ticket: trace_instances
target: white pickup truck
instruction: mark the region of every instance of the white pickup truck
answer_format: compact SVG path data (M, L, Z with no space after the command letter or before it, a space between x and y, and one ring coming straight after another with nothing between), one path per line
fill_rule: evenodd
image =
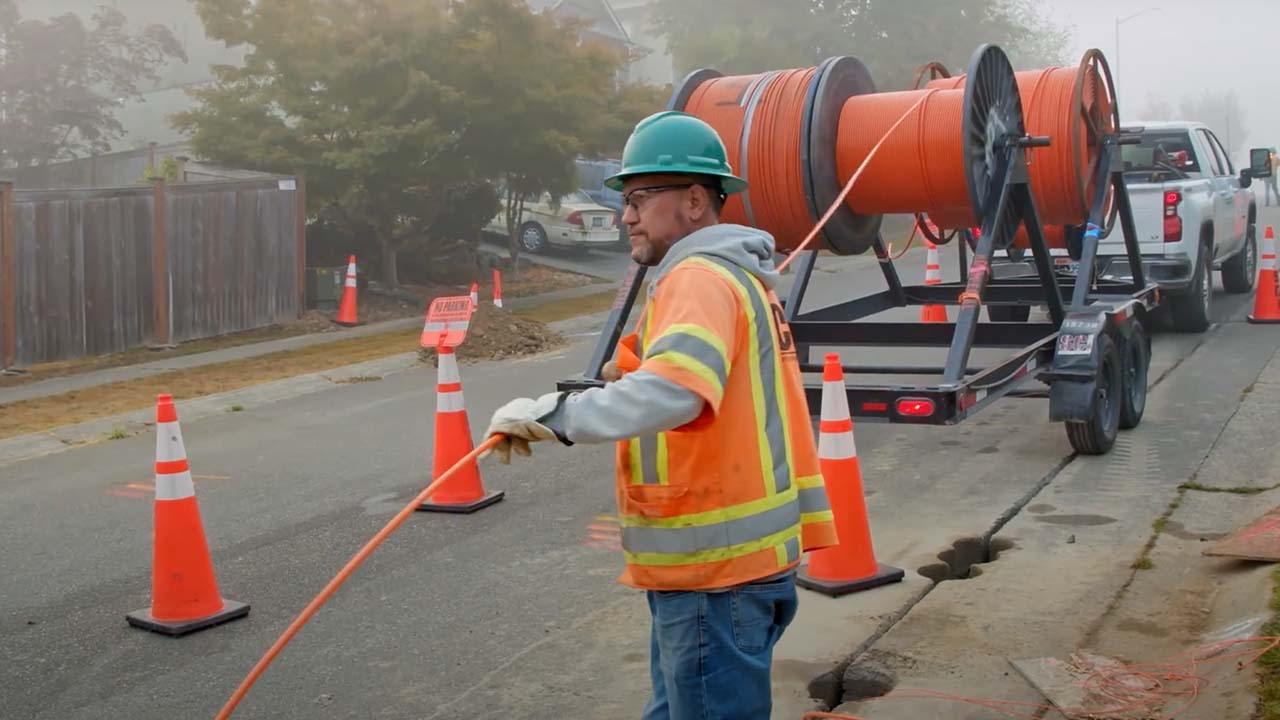
M1220 268L1227 293L1250 293L1255 281L1258 254L1255 227L1257 209L1254 194L1249 188L1253 178L1263 176L1249 167L1237 172L1221 142L1207 126L1197 122L1166 122L1126 123L1126 134L1140 136L1141 143L1121 146L1125 182L1131 202L1146 279L1159 285L1167 296L1175 329L1187 332L1201 332L1209 327L1212 298L1212 270ZM1099 243L1098 267L1101 277L1131 280L1121 224L1117 218L1113 230ZM1071 266L1078 252L1055 250L1056 264ZM1081 228L1068 228L1068 243L1079 242ZM1010 259L1017 263L1022 253L1013 253Z

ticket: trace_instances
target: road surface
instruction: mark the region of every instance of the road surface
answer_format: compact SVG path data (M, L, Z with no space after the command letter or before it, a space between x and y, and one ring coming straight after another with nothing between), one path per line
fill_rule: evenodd
M262 409L183 423L200 504L224 596L252 604L248 619L176 640L126 627L123 615L148 605L153 437L143 434L0 468L0 655L5 717L64 720L210 718L269 644L347 558L429 480L435 371L427 367L289 400ZM245 718L636 718L647 691L647 616L642 595L614 583L621 563L616 551L596 547L587 528L614 513L610 447L538 447L533 458L483 468L486 486L506 491L506 500L474 516L416 515L354 576L268 671L236 715ZM778 717L799 718L807 683L830 666L832 652L850 652L892 614L904 611L931 583L922 575L957 538L977 536L1014 514L1072 458L1063 429L1048 422L1045 400L1006 400L957 427L917 427L859 424L857 437L879 558L908 570L908 581L881 591L831 601L803 592L800 618L784 640L776 666ZM1249 378L1280 344L1280 331L1241 324L1250 299L1219 291L1209 334L1157 336L1152 372L1191 406L1229 412ZM550 391L556 380L582 371L593 339L585 338L560 353L533 359L463 366L463 382L473 431L479 434L493 409L512 397ZM867 258L835 259L814 277L814 301L829 302L883 285L874 261ZM1175 445L1218 430L1196 428L1184 417L1149 418L1132 437L1151 437L1152 447L1166 448L1170 439L1151 436L1178 428ZM1217 352L1235 357L1239 368L1221 382L1199 382ZM922 254L912 251L903 267L907 282L923 277ZM876 351L856 360L872 362L903 356ZM949 252L942 262L949 278L956 270ZM926 364L936 358L919 353L906 361Z

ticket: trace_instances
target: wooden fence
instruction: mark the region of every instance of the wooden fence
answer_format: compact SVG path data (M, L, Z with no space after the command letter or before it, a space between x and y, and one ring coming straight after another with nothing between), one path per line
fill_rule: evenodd
M68 190L16 190L0 182L0 365L6 368L118 352L142 345L161 346L269 325L299 316L305 306L305 185L299 177L263 180Z

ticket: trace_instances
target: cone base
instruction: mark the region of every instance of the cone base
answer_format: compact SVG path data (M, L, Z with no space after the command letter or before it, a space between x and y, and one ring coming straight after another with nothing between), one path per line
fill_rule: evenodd
M1247 318L1247 322L1251 324L1280 324L1280 317L1276 318L1260 318L1250 314Z
M357 321L350 322L346 321L332 320L333 323L345 327L354 327L359 326L364 324L363 322Z
M797 584L802 587L832 597L837 597L878 587L902 581L906 575L902 569L877 562L878 570L874 575L854 580L824 580L815 578L809 575L807 565L797 573Z
M125 614L129 625L142 629L173 637L178 637L248 616L250 605L223 598L223 610L208 616L186 620L160 620L151 616L151 607Z
M469 503L440 503L429 501L421 503L415 510L426 512L439 512L455 514L470 514L501 501L504 496L504 491L495 491Z

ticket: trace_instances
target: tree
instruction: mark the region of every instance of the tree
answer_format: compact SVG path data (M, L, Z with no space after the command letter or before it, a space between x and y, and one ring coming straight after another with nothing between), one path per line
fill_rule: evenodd
M1184 97L1180 104L1182 119L1204 123L1212 129L1232 157L1236 156L1242 148L1247 135L1246 116L1242 108L1239 97L1233 89L1224 90L1206 90L1196 96Z
M306 172L312 206L350 231L376 240L384 284L398 286L397 251L408 239L430 237L438 215L456 196L453 186L478 181L504 181L510 208L508 227L514 263L518 255L515 232L524 193L548 191L558 195L574 188L573 158L595 140L596 116L604 112L618 58L589 46L580 46L574 31L531 11L521 0L469 0L463 4L417 0L194 0L208 33L232 45L250 45L244 68L218 67L215 87L193 91L201 105L175 118L176 126L191 134L197 154L220 163L275 172Z
M467 154L484 176L501 179L512 270L517 269L520 250L518 239L525 201L546 192L556 199L577 187L573 158L603 145L610 131L598 119L611 113L608 102L614 90L614 75L624 58L599 46L579 41L580 25L531 12L522 0L469 0L455 9L450 53L457 63L449 79L461 92L460 110L465 111L468 129Z
M727 74L757 73L766 70L812 66L833 55L852 55L867 65L880 89L902 89L910 85L915 68L929 61L941 61L955 73L962 72L980 41L998 43L1020 69L1061 63L1069 40L1068 33L1045 20L1029 0L938 0L908 3L883 0L798 0L792 4L767 0L657 0L653 16L656 29L665 34L680 74L702 67L713 67Z
M382 282L398 287L397 249L409 238L423 234L444 202L449 184L469 179L459 150L467 128L440 111L463 102L460 93L445 82L450 70L446 17L435 4L408 0L242 0L194 0L207 32L231 45L249 44L244 68L216 67L216 85L192 91L200 105L174 117L175 126L190 134L196 154L214 162L263 171L306 174L311 209L335 221L356 237L372 239L380 256Z
M30 167L110 149L111 142L121 137L124 131L114 114L124 101L140 99L139 85L157 79L156 68L171 58L187 59L172 33L161 25L150 25L133 34L127 30L125 15L104 5L95 12L88 27L76 14L62 14L47 21L21 20L14 0L0 0L0 168Z

